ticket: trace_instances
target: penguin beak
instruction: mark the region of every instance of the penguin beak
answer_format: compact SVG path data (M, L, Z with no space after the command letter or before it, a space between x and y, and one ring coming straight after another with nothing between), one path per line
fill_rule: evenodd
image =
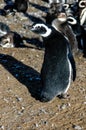
M39 32L36 28L35 29L33 25L29 25L27 26L29 30L35 33L39 33Z
M68 19L67 18L65 13L60 13L58 17L58 20L62 22L64 22Z
M32 25L27 25L27 28L32 31L32 27L33 29Z
M33 27L32 25L24 25L24 29L28 29L32 31Z

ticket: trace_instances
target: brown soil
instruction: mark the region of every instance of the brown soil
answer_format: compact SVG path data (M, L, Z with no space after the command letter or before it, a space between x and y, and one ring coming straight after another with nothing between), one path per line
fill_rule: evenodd
M78 54L75 58L77 70L77 75L75 83L71 83L71 87L69 88L68 92L70 96L68 99L60 99L56 97L52 102L43 103L37 99L37 93L39 93L39 89L41 85L39 78L41 68L43 60L44 50L41 46L41 45L28 43L26 41L27 47L25 48L0 48L0 130L85 130L86 128L86 59L84 58L83 58L82 54ZM32 38L33 43L38 43L36 42L40 40L40 38L32 33L28 30L27 29L25 30L22 26L25 24L30 24L32 21L26 17L24 17L28 19L23 19L22 21L17 13L15 16L11 16L3 17L5 16L0 16L0 20L5 22L6 23L10 26L11 30L15 31L22 35L28 37L31 41L31 38L35 37L35 42ZM29 1L35 5L35 6L31 5L31 4L29 5L27 13L33 16L34 15L39 15L39 16L44 13L43 8L43 7L48 5L39 0L33 1L35 0ZM0 7L3 8L4 4L3 0L1 0L0 3ZM38 10L37 7L42 7ZM13 21L16 20L16 22Z

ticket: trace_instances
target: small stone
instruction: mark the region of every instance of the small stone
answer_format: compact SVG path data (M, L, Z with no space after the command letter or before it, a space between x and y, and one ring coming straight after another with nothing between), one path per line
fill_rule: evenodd
M82 130L82 128L81 127L77 125L73 125L73 128L76 130Z
M36 123L35 125L37 129L39 125Z
M2 125L0 126L1 130L4 130L4 126Z
M16 97L17 101L22 101L22 98L20 96L19 98L17 94Z

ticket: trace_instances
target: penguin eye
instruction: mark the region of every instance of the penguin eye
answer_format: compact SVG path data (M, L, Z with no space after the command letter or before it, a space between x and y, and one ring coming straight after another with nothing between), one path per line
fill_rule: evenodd
M36 29L39 31L41 32L39 33L44 33L42 34L46 33L46 29L45 28L41 26L40 28L40 26Z
M38 29L36 30L40 30L40 26L35 27Z
M42 27L41 28L42 32L46 32L46 29Z

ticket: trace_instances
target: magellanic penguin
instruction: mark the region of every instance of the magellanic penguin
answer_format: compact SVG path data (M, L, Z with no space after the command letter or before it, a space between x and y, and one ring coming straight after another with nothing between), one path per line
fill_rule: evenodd
M72 76L73 74L73 81L75 80L76 76L76 69L75 62L73 56L71 52L70 45L67 39L58 31L52 26L49 26L45 24L40 23L38 24L33 24L31 28L32 31L42 36L43 37L43 41L45 46L45 50L44 59L41 71L41 79L42 85L41 96L40 94L41 101L46 102L51 100L55 97L60 95L60 96L65 94L68 90L70 86Z
M0 46L4 48L8 48L21 47L25 47L23 41L23 39L18 33L10 31L10 32L0 38Z
M84 56L86 59L86 31L83 27L83 26L80 25L79 21L75 19L75 18L70 16L69 18L68 16L68 22L71 26L76 37L77 38L78 46L79 49L82 50L83 54L83 58Z
M0 47L7 48L18 47L22 46L21 47L25 44L23 44L23 39L18 33L14 32L11 31L9 27L9 26L2 22L0 22Z
M73 31L71 27L68 23L67 18L67 16L63 7L63 4L59 3L55 4L51 4L50 9L49 7L49 12L47 14L45 18L47 24L48 24L52 25L52 23L54 27L61 33L65 35L68 39L71 46L71 47L73 54L76 54L78 50L77 40Z
M26 12L28 8L28 0L14 0L14 2L12 3L8 3L7 6L4 7L3 14L3 15L7 16L5 15L15 15L16 12L19 12L26 13Z

